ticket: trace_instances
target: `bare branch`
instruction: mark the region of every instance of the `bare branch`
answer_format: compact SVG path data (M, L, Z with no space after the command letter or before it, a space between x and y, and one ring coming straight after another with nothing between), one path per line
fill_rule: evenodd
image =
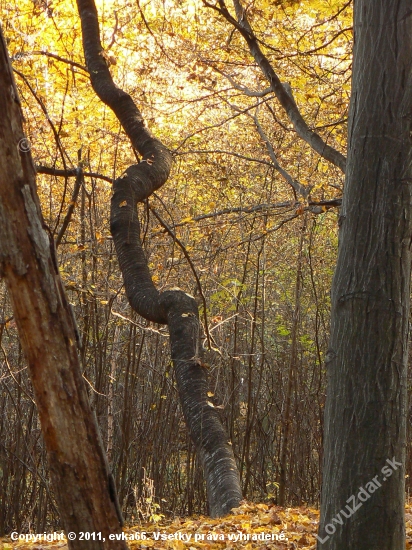
M212 68L212 69L220 74L228 80L233 87L235 89L242 92L245 95L251 97L264 97L272 92L272 88L270 87L260 91L251 90L249 87L243 86L239 84L234 80L232 76L222 71L208 62L201 60L206 64Z
M333 208L342 206L342 197L337 197L335 198L316 201L317 200L309 200L306 206L303 206L298 200L287 201L276 203L264 203L247 207L242 207L226 208L218 211L195 216L190 220L182 221L174 224L174 228L181 227L196 222L207 219L211 219L226 215L235 214L246 214L258 212L267 212L276 209L285 209L298 208L310 211L315 214L319 214ZM165 232L164 228L161 232Z
M57 236L55 246L56 244L56 248L59 246L67 228L72 218L77 199L81 186L84 185L84 174L80 162L77 169L76 178L74 188L67 212Z
M189 155L194 154L224 154L236 157L250 162L254 162L272 167L272 163L266 160L246 156L236 152L218 149L212 150L193 150L173 153L177 156Z
M210 334L208 329L207 306L206 299L204 295L202 286L198 275L195 267L186 248L169 225L165 222L154 208L149 205L150 210L159 222L164 229L172 238L181 249L186 259L195 278L198 290L202 301L203 307L203 312L205 324L205 331L209 349L211 348Z
M87 68L81 64L71 60L49 52L44 50L27 52L19 52L13 56L12 61L20 59L25 57L29 57L33 55L42 55L56 60L60 62L64 63L88 73Z
M278 161L274 150L272 145L270 141L266 135L256 115L255 114L252 118L259 134L265 144L267 150L272 161L273 166L281 175L289 185L293 188L294 192L302 196L306 200L310 192L311 188L306 187L293 178L285 169L281 167Z
M64 170L46 166L42 165L36 165L36 171L38 174L51 175L62 177L77 177L77 168L68 169ZM99 173L89 172L84 172L83 175L91 178L100 179L107 182L111 184L113 183L113 179L107 176L103 175Z
M338 167L345 173L346 159L341 153L326 143L317 133L310 129L301 114L292 96L288 93L275 72L268 59L261 50L257 39L248 21L245 10L241 5L239 0L233 0L237 20L230 14L225 4L224 0L218 0L218 5L212 4L205 0L203 0L204 5L217 11L233 26L238 30L245 40L253 57L263 73L268 80L271 88L280 103L285 110L287 115L298 135L310 145L318 154Z

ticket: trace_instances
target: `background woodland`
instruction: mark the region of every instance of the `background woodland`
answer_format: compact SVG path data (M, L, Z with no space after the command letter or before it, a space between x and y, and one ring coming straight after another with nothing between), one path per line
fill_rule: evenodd
M244 496L251 500L279 503L281 466L286 473L285 496L287 505L319 504L322 457L323 409L325 397L325 358L329 335L330 286L336 260L339 207L343 188L343 173L319 157L297 136L239 35L212 10L196 0L107 1L98 4L105 57L116 83L133 97L148 125L175 155L172 175L166 185L141 206L144 243L153 278L159 289L177 286L197 298L203 329L204 365L210 376L210 403L221 410L241 472ZM69 1L0 1L3 24L26 119L27 148L31 148L38 172L38 188L44 216L56 240L61 272L78 325L84 376L106 447L126 521L205 512L205 490L202 474L181 414L172 368L166 329L145 321L134 314L127 303L109 229L109 206L112 180L136 159L114 115L94 94L84 65L79 17ZM329 144L344 153L351 72L351 2L332 0L274 1L258 0L249 4L247 14L256 34L283 82L288 83L305 119ZM41 532L59 523L36 409L5 286L0 281L0 535L12 530Z

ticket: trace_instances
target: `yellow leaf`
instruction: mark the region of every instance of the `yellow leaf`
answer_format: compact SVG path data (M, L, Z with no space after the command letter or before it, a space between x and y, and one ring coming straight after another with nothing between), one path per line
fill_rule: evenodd
M123 207L127 206L127 201L122 201L119 205L119 207Z

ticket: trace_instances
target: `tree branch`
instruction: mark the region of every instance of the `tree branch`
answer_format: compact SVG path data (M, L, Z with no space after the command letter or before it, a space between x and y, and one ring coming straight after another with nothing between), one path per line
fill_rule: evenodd
M293 178L285 169L281 167L277 159L275 152L271 143L265 133L256 115L250 115L253 120L257 130L265 145L269 155L272 161L273 166L281 175L284 179L292 188L295 193L301 196L306 200L309 194L311 189L310 187L306 187Z
M52 175L60 177L77 177L77 168L62 170L64 169L58 169L53 167L49 167L44 165L36 165L36 172L39 174ZM83 172L83 176L92 178L99 179L107 182L111 184L113 183L113 179L107 176L98 173L90 172Z
M254 59L269 82L271 88L280 103L286 112L289 119L298 135L312 147L318 154L338 167L345 173L346 160L344 156L338 151L325 143L323 139L317 133L310 129L301 114L293 97L287 91L272 67L268 59L261 50L257 39L248 21L245 10L241 5L239 0L233 0L235 10L237 19L230 14L225 4L224 0L218 0L219 5L211 4L207 0L203 0L204 5L215 10L219 13L234 27L238 30L245 40Z
M55 244L57 248L60 244L66 230L72 218L77 199L81 186L84 185L84 174L81 165L81 148L78 152L79 165L76 170L76 178L74 187L70 203L67 212L57 236Z
M267 95L272 92L272 88L270 87L260 91L251 90L251 89L245 86L240 85L234 80L232 76L222 71L213 65L209 61L201 60L206 64L212 68L215 71L220 74L228 80L234 89L241 92L245 95L249 97L263 97Z

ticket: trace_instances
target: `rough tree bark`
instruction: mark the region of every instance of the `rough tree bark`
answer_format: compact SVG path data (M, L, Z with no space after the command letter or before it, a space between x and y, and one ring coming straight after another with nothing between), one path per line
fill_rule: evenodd
M76 533L76 539L69 542L69 548L97 550L105 549L122 550L127 548L125 542L108 540L109 533L121 533L121 525L117 512L116 498L102 447L97 425L89 403L77 352L75 323L58 273L53 241L43 221L35 184L35 171L27 142L24 138L22 126L23 117L3 34L0 27L0 103L1 107L0 140L0 274L5 277L23 350L27 359L48 456L54 489L63 526L66 532ZM101 533L101 539L84 542L79 539L79 532Z
M412 144L412 13L410 0L356 0L354 16L354 56L346 183L340 221L339 253L332 291L332 321L330 347L326 359L328 383L325 417L325 443L322 500L318 550L403 550L405 546L404 519L404 481L408 332L408 319L410 303ZM369 483L376 479L376 489Z
M132 144L142 157L141 162L128 168L122 176L115 181L111 207L111 229L128 299L134 310L143 317L153 322L169 325L172 358L175 369L179 394L184 416L191 435L204 467L210 512L212 516L224 515L239 504L242 497L239 476L231 446L217 411L208 404L207 392L208 388L207 374L201 363L199 347L199 322L197 305L193 297L178 289L173 289L159 293L152 281L140 239L140 226L138 218L137 203L145 200L167 180L172 162L172 155L165 146L151 134L145 126L142 116L130 96L114 84L100 43L98 14L93 0L77 0L81 20L84 51L92 85L99 98L112 109L122 125Z

